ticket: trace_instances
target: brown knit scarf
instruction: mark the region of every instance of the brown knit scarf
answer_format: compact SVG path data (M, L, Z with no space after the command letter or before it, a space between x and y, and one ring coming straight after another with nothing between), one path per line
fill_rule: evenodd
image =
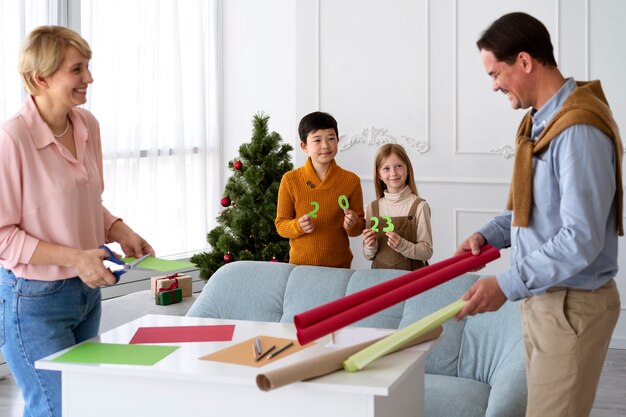
M570 126L578 124L585 124L593 126L599 129L612 139L615 148L616 166L616 187L618 207L617 214L617 234L622 237L624 233L623 222L623 194L621 172L621 162L623 151L618 128L613 118L599 81L577 82L577 87L565 101L561 109L555 114L536 141L531 141L532 118L530 112L525 115L518 129L516 144L516 151L511 185L507 205L507 209L515 211L513 225L519 227L527 227L529 222L533 200L532 192L533 188L532 158L546 150L551 140Z

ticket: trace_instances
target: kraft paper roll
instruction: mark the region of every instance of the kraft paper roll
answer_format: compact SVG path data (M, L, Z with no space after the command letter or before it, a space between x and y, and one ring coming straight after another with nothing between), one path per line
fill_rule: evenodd
M458 314L467 302L464 300L458 300L400 330L372 344L345 360L343 366L346 371L353 372L360 370L375 360L396 350L407 343L438 327Z
M487 245L482 248L481 254L474 256L454 257L455 262L451 264L443 260L445 266L417 279L411 281L394 289L384 291L387 287L381 285L386 283L379 284L355 294L367 291L371 298L353 306L354 301L343 301L350 296L333 301L334 305L331 310L339 312L329 315L324 306L305 312L294 317L294 322L296 326L298 341L302 344L308 343L400 302L417 295L467 272L482 266L500 257L499 251L493 247ZM302 316L305 316L305 322L310 324L307 326L302 325ZM344 303L350 307L340 309ZM317 309L316 315L308 314Z
M334 372L343 368L343 363L347 358L382 339L382 337L344 348L330 349L326 352L315 357L311 358L286 366L265 372L257 375L256 380L257 386L264 391L269 391L292 383L309 379L325 375ZM443 332L442 327L437 327L394 350L396 351L431 340L438 338Z

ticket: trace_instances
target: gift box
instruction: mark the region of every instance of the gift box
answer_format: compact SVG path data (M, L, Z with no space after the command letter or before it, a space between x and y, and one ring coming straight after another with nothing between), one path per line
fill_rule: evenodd
M183 297L181 288L175 288L170 290L166 289L160 289L159 292L155 293L155 303L158 305L167 305L176 303L181 302Z
M177 283L176 288L181 288L183 297L188 297L192 296L192 280L191 276L177 273L171 275L151 277L151 290L153 295L157 293L161 289L165 288L169 288L173 283Z

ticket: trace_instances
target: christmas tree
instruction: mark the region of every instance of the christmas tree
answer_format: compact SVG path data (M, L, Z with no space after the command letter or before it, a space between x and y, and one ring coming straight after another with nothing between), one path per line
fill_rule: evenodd
M289 152L294 149L291 145L283 143L279 134L275 132L269 133L268 126L269 116L259 113L253 117L253 128L251 141L240 146L238 158L229 161L228 166L233 172L226 184L221 204L225 208L217 217L218 226L208 233L207 239L212 251L194 255L190 260L200 268L200 277L207 280L221 265L237 260L288 261L289 242L277 234L274 223L279 185L284 173L293 169Z

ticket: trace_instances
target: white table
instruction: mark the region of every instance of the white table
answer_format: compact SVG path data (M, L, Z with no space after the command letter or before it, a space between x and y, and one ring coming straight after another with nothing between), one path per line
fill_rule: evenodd
M257 368L197 359L200 357L260 334L295 339L295 327L288 324L156 315L147 315L96 337L90 342L117 343L128 343L138 327L155 326L236 324L232 342L180 343L180 348L153 366L64 363L51 361L65 350L36 362L36 368L62 372L63 417L125 417L220 416L255 417L272 416L314 417L357 416L411 417L424 416L424 359L436 343L430 342L401 351L377 360L360 372L350 373L339 371L313 380L296 383L267 392L260 391L255 382L256 375L263 371L283 366L314 355L329 342L329 338L321 339L313 346L285 357L279 361Z

